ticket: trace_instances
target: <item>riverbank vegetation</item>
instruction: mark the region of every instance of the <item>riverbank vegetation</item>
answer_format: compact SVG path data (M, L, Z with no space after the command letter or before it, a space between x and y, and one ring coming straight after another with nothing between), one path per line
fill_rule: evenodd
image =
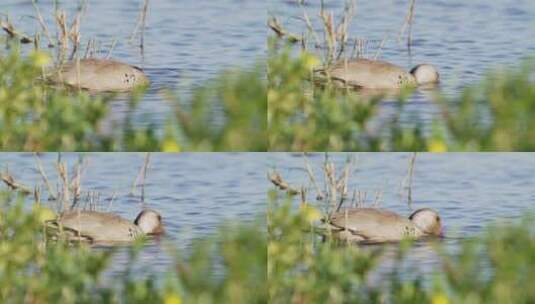
M131 95L96 94L50 85L44 81L53 69L67 62L79 59L95 58L110 59L117 41L100 41L95 37L82 40L81 24L88 5L87 1L80 1L76 10L71 15L56 2L50 16L43 16L37 2L33 3L37 31L33 34L24 33L7 13L2 14L0 25L5 34L0 41L6 48L0 52L0 150L9 151L164 151L168 152L185 151L267 151L266 117L267 113L265 75L263 64L259 63L242 69L223 70L210 80L195 86L186 99L166 87L160 88L158 93L169 105L168 115L155 124L151 115L143 115L143 123L139 123L139 111L143 97L149 88L139 89ZM143 58L144 41L143 37L149 1L145 0L140 8L139 19L130 39L130 44ZM121 103L128 111L115 119L118 113L111 113L115 103Z
M384 274L380 284L373 283L371 278L377 270L385 248L362 248L337 244L334 240L321 241L313 231L312 223L319 219L320 213L311 207L303 208L293 208L288 200L278 193L272 192L268 213L268 283L270 303L432 303L436 304L455 303L529 303L535 301L535 293L530 286L534 278L535 262L533 258L535 251L535 232L529 218L506 225L491 225L478 236L462 240L459 252L449 252L441 243L433 244L442 261L431 275L422 275L417 268L411 270L411 277L399 271L411 243L402 243L397 251L394 265L388 274Z
M0 192L0 237L2 241L0 247L0 298L3 303L164 303L168 304L187 303L267 303L266 276L266 240L264 220L253 221L246 224L226 224L220 227L214 235L195 240L187 252L177 251L171 243L164 245L174 261L167 274L146 272L138 273L133 270L138 262L137 255L145 244L139 243L130 248L128 265L122 275L103 277L118 249L110 248L93 249L84 244L70 244L65 241L46 241L43 234L43 221L50 216L50 210L42 205L35 204L31 209L23 206L22 199L15 192Z
M533 216L527 215L521 219L499 223L490 223L476 235L450 239L438 240L406 241L378 246L368 245L359 246L346 244L331 237L321 224L321 220L329 217L332 212L344 207L376 207L380 205L381 192L373 194L348 188L348 184L355 162L349 158L343 167L338 167L326 157L319 173L305 160L303 171L308 177L303 186L292 184L284 179L279 172L273 171L268 175L275 188L269 191L268 210L268 290L270 303L431 303L436 304L459 303L530 303L535 301L535 292L529 288L534 277L535 263L535 228L531 223ZM411 206L411 182L415 157L409 160L408 172L402 189L407 190L407 203ZM411 256L414 247L426 247L426 257L435 256L431 265Z
M186 245L177 245L175 240L165 235L157 240L141 239L133 244L110 247L92 247L86 242L69 241L56 231L48 229L45 221L54 219L63 211L81 210L108 211L116 197L126 195L117 192L109 193L85 188L82 183L82 176L88 163L82 154L72 165L60 155L48 173L38 154L35 154L35 170L42 180L33 185L12 175L6 166L0 174L0 179L7 189L0 189L0 302L5 303L164 303L168 304L193 303L267 303L266 274L266 226L264 214L235 222L230 220L218 224L210 235L194 238ZM149 205L145 200L145 184L150 165L150 153L146 155L128 195L131 200L140 202L145 208ZM147 265L141 255L145 246L159 246L161 257L165 257L168 264L165 270L158 272L151 268L154 264Z
M424 92L437 111L433 118L424 122L417 114L407 117L409 98L414 91L404 89L393 96L391 92L376 92L372 95L367 92L337 86L327 81L318 79L317 70L327 67L341 58L365 57L371 59L378 59L387 37L376 46L364 38L351 38L348 29L354 17L354 1L349 1L341 15L329 11L322 5L317 20L307 14L305 9L299 19L303 20L304 29L302 34L291 33L274 15L269 20L268 25L274 33L268 40L268 138L270 150L278 151L435 151L535 151L533 136L535 98L534 61L529 59L520 62L514 67L504 68L492 67L479 83L468 85L456 96L445 97L437 90L416 89ZM412 23L414 4L412 0L408 12L399 32L398 40L406 36L409 50L411 41L410 27Z
M50 61L50 55L41 51L32 52L28 57L22 57L17 49L0 54L0 150L17 151L196 151L234 151L238 150L263 151L267 150L266 135L266 92L262 77L262 70L259 66L248 71L232 71L224 72L218 77L194 90L190 99L182 106L181 98L167 93L167 98L174 110L169 114L164 130L157 131L154 125L145 127L137 126L131 113L138 107L143 91L134 92L128 103L129 111L121 122L116 125L110 126L108 121L113 95L91 95L85 92L73 91L60 88L51 88L38 79L42 76L42 70ZM217 114L216 108L222 108L223 117Z
M276 188L268 191L267 214L258 219L239 224L224 224L212 235L196 239L190 249L177 251L171 242L162 241L163 250L174 259L167 273L154 273L148 269L138 272L138 255L145 244L140 243L128 248L129 258L125 271L113 276L106 275L115 255L124 248L91 248L84 244L71 244L60 239L52 241L45 238L43 222L54 215L48 207L50 203L39 197L44 193L12 178L3 180L12 190L0 192L0 297L4 303L47 303L51 302L72 303L308 303L314 302L343 303L532 303L535 295L530 287L535 271L535 232L531 217L500 224L492 224L478 235L454 240L459 244L456 250L439 241L426 244L440 259L431 269L432 273L421 273L421 268L413 266L408 276L405 260L414 246L423 245L409 242L373 247L347 246L327 237L323 240L317 233L319 220L340 206L351 205L379 204L381 194L369 195L353 191L347 186L356 163L351 158L340 168L326 158L320 173L305 160L303 174L308 174L307 188L288 183L279 172L273 171L268 176ZM67 167L58 160L58 192L50 192L59 205L68 205L78 196L83 197L76 173L68 179L61 179ZM395 250L386 272L381 269L381 280L375 280L388 250ZM415 157L409 159L406 189L410 188ZM297 197L300 206L294 206Z

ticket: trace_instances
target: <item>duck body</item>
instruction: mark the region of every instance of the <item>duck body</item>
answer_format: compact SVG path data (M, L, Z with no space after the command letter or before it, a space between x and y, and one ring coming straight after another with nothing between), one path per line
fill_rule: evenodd
M436 225L435 221L440 221L439 217L434 215L430 209L421 209L416 211L411 217L407 218L387 210L370 208L353 208L334 213L330 219L328 224L332 234L336 238L342 241L353 243L371 243L396 242L406 238L411 238L416 239L428 235L440 235L441 231L440 222L438 228L432 225ZM422 220L415 221L413 216L418 212L425 212L426 223L422 223Z
M135 222L131 222L115 214L92 211L72 211L64 213L57 219L49 222L47 226L65 233L67 239L72 240L87 241L95 244L120 243L131 242L148 234L159 234L164 232L161 226L161 217L153 211L148 211L144 210L138 216ZM140 220L143 216L145 219Z
M385 61L373 60L359 58L357 59L347 59L341 60L326 69L319 70L320 73L330 78L335 84L363 89L381 90L398 89L406 87L414 87L418 85L436 83L439 79L438 73L433 66L426 64L415 66L409 73L400 67Z
M111 60L99 59L83 59L78 62L74 61L62 66L59 70L55 72L51 78L51 82L64 84L70 87L83 89L94 92L124 92L132 90L136 87L149 84L149 79L140 68L123 63Z
M340 60L327 70L329 77L342 83L354 87L372 89L397 89L406 86L416 86L416 81L414 76L397 66L387 62L364 59L355 59L351 60Z

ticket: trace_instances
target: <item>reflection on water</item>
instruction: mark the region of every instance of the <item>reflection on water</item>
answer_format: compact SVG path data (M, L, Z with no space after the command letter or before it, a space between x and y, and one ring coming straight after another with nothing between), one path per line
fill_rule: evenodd
M187 250L193 239L213 234L220 225L228 221L235 223L252 221L265 212L266 201L265 190L265 169L267 165L262 154L185 153L183 154L151 154L150 166L145 184L145 201L149 207L156 210L162 215L166 234L162 242L154 242L142 251L136 267L145 268L162 273L166 271L170 263L164 244L172 245L180 250ZM136 197L130 194L133 184L144 161L144 154L140 153L92 153L85 156L86 162L81 180L82 191L97 191L101 194L100 199L102 208L133 221L141 209L138 187ZM34 156L30 154L0 153L0 165L2 170L8 169L17 180L29 185L40 185L44 195L46 189L36 168ZM52 187L56 187L56 171L54 167L57 157L56 152L40 155ZM114 258L111 268L112 274L124 271L128 248L123 248ZM63 160L67 161L71 169L80 155L68 153L62 155Z
M535 177L532 173L535 169L535 155L527 153L453 153L441 154L425 153L417 155L414 171L412 191L412 205L414 209L427 207L435 209L440 214L445 230L445 238L439 241L450 251L456 251L459 247L459 242L464 238L474 236L483 231L484 227L492 223L518 220L524 215L530 212L535 212L535 193L533 189ZM372 203L376 190L383 194L380 207L408 216L412 212L407 204L406 190L402 185L407 175L409 160L413 154L403 153L353 153L357 160L356 168L348 185L350 190L355 189L368 192L368 203ZM420 241L410 248L407 259L402 263L403 275L411 277L421 274L429 274L436 270L439 257L433 242ZM276 167L286 181L295 186L309 186L307 173L303 169L303 160L300 154L282 154L271 154L271 166ZM370 278L372 282L379 283L381 276L391 272L397 250L396 246L385 246L386 253L377 272ZM324 160L324 154L315 154L309 155L309 160L314 167L317 176L322 176L319 170ZM349 155L344 153L330 154L331 159L341 168ZM371 250L377 246L365 246Z
M237 67L249 67L264 54L265 42L265 20L266 10L264 1L256 0L181 1L165 0L150 1L144 40L144 57L141 56L138 45L140 40L130 41L131 36L135 28L143 1L112 0L87 1L87 8L81 23L81 45L85 47L88 41L93 38L100 42L102 49L100 56L105 56L113 42L117 41L112 53L112 58L143 67L151 80L151 88L139 104L134 113L134 124L140 126L147 126L153 123L157 126L163 126L171 105L165 101L160 91L164 88L174 88L181 93L181 102L185 102L193 88L217 75L223 69ZM30 35L41 29L38 22L34 17L35 11L31 1L3 0L0 4L0 13L9 15L14 24ZM55 0L44 0L37 3L51 31L55 32L53 17ZM130 111L125 98L119 98L118 102L111 103L112 120L121 122L126 113ZM80 1L60 1L60 8L67 10L69 20L74 16Z
M437 0L416 2L412 32L413 44L410 55L407 50L405 40L398 44L397 37L409 6L409 1L378 0L376 1L357 1L356 15L349 29L350 37L365 39L369 41L364 50L366 56L374 56L379 45L385 37L389 37L379 58L399 65L408 70L419 63L431 63L437 67L441 75L440 92L447 96L457 96L461 88L469 84L477 83L487 71L501 65L516 64L520 59L535 54L535 23L535 2L526 0L512 2L505 0L492 1L480 0L467 1L455 0ZM321 28L318 16L321 2L325 2L325 9L334 11L336 17L342 14L345 1L332 0L320 1L304 1L304 7L297 5L298 1L269 0L269 12L279 18L291 31L299 34L305 32L306 28L302 18L304 8L310 18L316 21L315 28ZM410 122L421 121L428 124L440 114L430 95L423 91L418 90L410 98L401 121ZM388 117L395 110L392 103L383 103L381 117Z

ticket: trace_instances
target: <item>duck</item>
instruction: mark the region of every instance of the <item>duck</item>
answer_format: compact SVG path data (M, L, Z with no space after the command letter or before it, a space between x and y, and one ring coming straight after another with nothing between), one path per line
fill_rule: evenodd
M399 89L406 87L426 86L435 84L439 82L440 76L437 70L433 65L427 64L420 64L414 67L408 72L402 68L386 61L374 60L359 58L357 59L347 59L338 61L331 66L325 69L317 69L316 71L319 75L329 77L337 85L348 86L360 89L374 89L378 90Z
M111 213L92 211L71 211L63 213L56 219L47 221L47 227L52 228L56 235L62 230L65 234L66 238L71 241L79 241L88 242L92 244L108 244L133 242L137 239L146 235L160 235L164 233L161 215L156 211L149 209L143 209L137 216L133 223L117 215Z
M139 86L147 86L150 82L148 77L141 68L113 60L91 58L93 59L83 59L67 63L56 70L49 79L52 83L65 85L69 87L83 89L92 92L128 92Z
M345 210L333 213L329 220L322 220L327 224L331 234L335 239L350 243L374 243L397 242L407 238L412 239L416 239L424 237L442 237L442 227L440 215L435 210L428 208L424 208L416 210L407 218L388 210L372 208L351 208Z

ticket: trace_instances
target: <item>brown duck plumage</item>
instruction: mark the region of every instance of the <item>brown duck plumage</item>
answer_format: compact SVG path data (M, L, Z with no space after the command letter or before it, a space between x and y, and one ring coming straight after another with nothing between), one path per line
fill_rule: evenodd
M159 234L163 232L160 215L151 210L143 210L133 223L115 214L92 211L73 211L62 214L59 218L48 223L48 227L63 230L69 239L88 241L92 243L113 243L130 242L146 234Z
M325 70L319 70L320 73L329 77L336 82L353 87L367 89L399 89L408 86L415 86L421 84L425 84L438 82L439 76L434 67L426 64L416 66L409 72L393 64L384 61L364 59L354 59L340 60Z
M442 232L440 218L436 212L426 208L415 211L408 219L388 210L368 208L354 208L341 211L333 214L329 222L331 231L336 238L346 241L353 242L379 243L382 242L399 241L405 238L417 238L428 235L440 236Z
M74 88L79 88L95 92L120 92L129 91L140 85L149 85L149 79L140 68L126 64L111 60L99 59L83 59L78 62L74 61L63 66L59 70L52 74L51 81L55 83L59 83L67 85Z

